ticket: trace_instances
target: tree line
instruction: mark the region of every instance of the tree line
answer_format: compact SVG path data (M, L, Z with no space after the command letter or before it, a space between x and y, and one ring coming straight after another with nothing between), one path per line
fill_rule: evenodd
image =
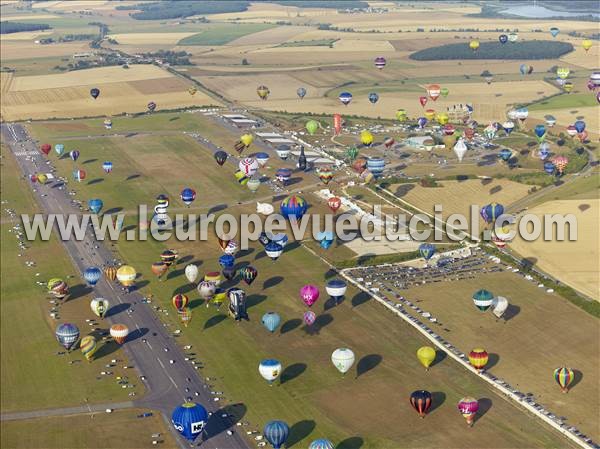
M46 30L51 29L50 25L46 24L24 23L8 21L0 22L0 34L8 34L26 31L31 31Z
M436 60L481 59L522 60L554 59L574 50L571 43L556 41L525 41L523 42L501 44L500 42L481 42L479 48L475 51L471 50L467 42L433 47L418 51L410 55L411 59L422 61Z

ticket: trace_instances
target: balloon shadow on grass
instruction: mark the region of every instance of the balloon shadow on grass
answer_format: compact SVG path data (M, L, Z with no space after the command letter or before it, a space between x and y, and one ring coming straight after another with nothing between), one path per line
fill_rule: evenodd
M168 272L166 279L173 279L184 274L185 273L185 269L183 268L181 269L173 270Z
M242 250L238 251L238 252L236 255L237 258L242 258L247 256L253 253L254 252L254 248L249 248Z
M219 204L210 208L207 214L207 215L214 214L223 210L227 209L228 205L226 204Z
M362 357L358 362L357 367L356 378L357 378L366 373L372 370L378 366L382 360L382 356L379 354L369 354Z
M195 285L191 284L186 284L176 288L173 293L173 295L180 294L185 294L190 292L194 290L195 289ZM201 301L202 303L202 300L198 300Z
M430 409L428 413L430 414L436 410L443 405L446 399L446 394L443 392L438 391L434 391L433 393L432 391L432 403Z
M478 411L475 415L473 422L474 424L478 422L491 408L493 403L491 399L487 398L479 398L478 401L479 407Z
M330 314L326 313L320 315L318 315L315 320L315 321L312 326L312 333L318 334L320 331L322 329L328 325L333 322L333 318Z
M106 356L109 356L121 347L115 341L111 340L100 341L100 338L97 337L99 341L100 346L93 356L94 359L99 359Z
M287 321L281 326L281 330L280 333L283 334L290 332L297 328L302 324L302 320L295 318L296 319L291 319Z
M130 175L124 180L128 181L136 179L142 176L139 174L133 174L131 175Z
M204 435L204 440L207 440L216 436L232 428L236 427L236 424L243 419L247 411L247 407L242 403L237 403L235 404L227 405L218 410L213 412L207 423ZM222 418L223 415L227 415L227 418Z
M263 285L263 289L267 289L275 286L281 283L284 279L283 277L279 276L274 276L264 281Z
M574 369L573 370L574 374L574 378L569 388L570 389L574 388L577 385L583 380L583 374L580 370Z
M217 325L223 321L227 318L227 316L222 314L220 314L212 317L207 320L204 325L203 330L206 330Z
M120 313L124 312L130 307L130 303L120 303L109 308L106 314L106 317L113 317L119 314Z
M306 438L312 433L316 426L315 421L311 420L303 420L293 424L290 428L289 435L286 443L286 447L290 448Z
M258 294L251 294L253 295L249 295L246 299L246 307L249 308L253 307L263 302L267 299L267 296Z
M84 284L78 284L76 285L75 285L69 289L69 300L74 300L89 294L93 292L92 288Z
M177 265L184 264L186 264L192 260L194 256L190 255L186 255L178 259L176 262Z
M435 357L433 362L430 366L430 368L436 366L441 363L441 362L447 358L447 354L445 351L437 349L436 352Z
M367 293L363 291L361 291L354 296L351 301L353 307L356 307L363 304L367 302L371 299L371 296Z
M494 367L499 363L500 357L498 354L494 353L488 353L488 361L485 367L486 371Z
M95 158L93 159L88 159L82 162L82 164L88 164L93 163L98 161L99 160Z
M286 367L285 367L281 374L280 383L284 384L298 377L307 369L307 365L304 363L295 363Z
M518 305L509 304L507 308L502 317L505 321L509 321L510 320L519 314L521 309Z
M103 182L104 182L104 178L94 178L96 179L89 180L87 183L87 185L92 185L97 184Z
M363 446L364 440L360 437L350 437L338 443L338 445L334 448L337 449L359 449Z
M121 207L115 207L109 209L104 212L104 215L108 215L118 213L122 211L124 209Z

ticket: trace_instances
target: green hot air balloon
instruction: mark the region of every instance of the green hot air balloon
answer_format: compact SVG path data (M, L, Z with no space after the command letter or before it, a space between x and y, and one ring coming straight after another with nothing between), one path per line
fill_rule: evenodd
M317 131L319 127L319 123L317 121L313 120L309 120L306 124L305 126L310 135L314 135L316 131Z

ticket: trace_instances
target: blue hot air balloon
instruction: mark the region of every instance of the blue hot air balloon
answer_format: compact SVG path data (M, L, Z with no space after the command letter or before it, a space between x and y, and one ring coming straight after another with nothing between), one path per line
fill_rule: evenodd
M367 160L367 168L372 174L376 179L380 177L384 171L385 163L385 159L378 157L372 157Z
M327 439L318 439L311 442L308 449L334 449L334 446L332 442Z
M481 211L481 215L487 223L491 223L496 221L496 219L502 215L504 211L504 207L500 204L494 202L483 207Z
M80 332L77 326L73 324L69 323L63 323L56 328L55 335L58 341L65 349L70 350L75 344L79 338Z
M308 209L308 205L304 198L294 194L292 194L284 199L281 203L280 208L281 215L286 219L295 218L298 220L301 219L304 214Z
M545 137L546 133L546 129L544 125L540 124L535 126L534 132L539 141L543 141Z
M550 154L550 147L548 143L544 142L540 145L538 154L541 160L545 160Z
M552 36L552 37L556 37L559 33L559 28L555 27L551 27L553 28L550 28L550 32Z
M207 410L202 406L196 403L190 402L186 402L183 404L175 408L172 413L171 420L174 427L181 435L189 441L192 442L201 434L208 421L209 416Z
M543 166L544 170L547 174L552 175L554 174L555 168L554 164L550 161L546 161Z
M373 92L371 92L370 94L369 92L368 98L371 103L374 104L379 100L379 96L377 93Z
M113 163L110 161L105 161L104 163L103 161L102 167L105 173L111 173L113 168Z
M284 185L288 184L287 183L291 178L292 174L292 170L288 168L281 168L276 171L276 178Z
M193 189L189 188L184 188L181 193L180 196L182 201L188 206L194 201L196 197L196 193Z
M258 152L260 153L256 153L254 157L261 167L265 165L268 161L270 158L269 154L265 152Z
M60 158L64 152L64 145L62 144L56 144L55 147L55 151Z
M265 245L265 251L268 257L272 259L273 261L277 260L282 253L284 248L283 247L283 246L275 242L271 241Z
M103 206L103 201L100 199L91 199L89 200L88 201L88 207L91 212L95 214L99 213Z
M503 44L507 43L508 41L508 36L505 34L500 34L498 38L500 43Z
M585 130L586 126L585 122L581 120L577 120L574 124L575 128L579 134L580 133L581 133Z
M512 156L512 151L506 148L504 148L499 152L499 156L503 161L507 162Z
M329 231L325 231L323 232L319 232L316 237L317 239L320 243L321 248L326 249L327 249L332 245L334 241L334 237L333 232Z
M85 269L83 275L84 278L89 285L94 286L95 286L99 279L101 278L102 272L100 268L93 266Z
M297 90L297 94L300 99L303 99L307 92L306 88L302 87L299 87Z
M341 279L331 279L326 285L326 291L329 296L334 299L336 303L345 295L347 288L346 282Z
M352 94L349 92L341 92L338 97L341 103L342 102L346 107L352 100Z
M429 260L434 254L436 250L435 246L429 243L422 243L419 247L419 251L421 255L425 260Z
M420 117L417 119L417 123L420 129L423 129L428 122L427 118L424 117Z
M69 155L72 160L75 161L79 158L80 154L80 151L78 150L74 150L69 152Z
M263 434L266 440L272 445L274 449L280 449L286 441L288 437L289 433L289 426L285 422L277 420L273 420L266 424L263 430Z
M264 327L272 333L279 327L281 320L280 315L274 312L266 312L263 316L261 321Z
M225 254L219 257L219 263L223 268L226 267L233 267L235 262L235 257L229 254Z

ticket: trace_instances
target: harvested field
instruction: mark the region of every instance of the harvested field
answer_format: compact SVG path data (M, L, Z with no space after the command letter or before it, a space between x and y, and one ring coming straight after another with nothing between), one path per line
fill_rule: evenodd
M7 34L2 34L2 41L16 41L23 40L32 41L36 39L45 35L49 35L53 33L53 30L39 30L37 31L26 31Z
M3 65L12 66L11 61L35 58L45 58L53 56L70 56L76 53L90 52L89 46L88 42L78 42L60 43L48 45L41 45L26 41L13 40L5 41L3 37L0 47L2 55L2 61Z
M306 31L306 27L294 26L281 26L279 27L273 28L257 32L244 36L238 38L228 43L228 45L234 46L245 45L275 45L288 40L301 40L295 38Z
M128 45L155 45L159 44L163 46L166 45L176 45L181 39L198 34L193 32L174 32L172 33L126 33L109 35L108 37L116 40L119 44Z

